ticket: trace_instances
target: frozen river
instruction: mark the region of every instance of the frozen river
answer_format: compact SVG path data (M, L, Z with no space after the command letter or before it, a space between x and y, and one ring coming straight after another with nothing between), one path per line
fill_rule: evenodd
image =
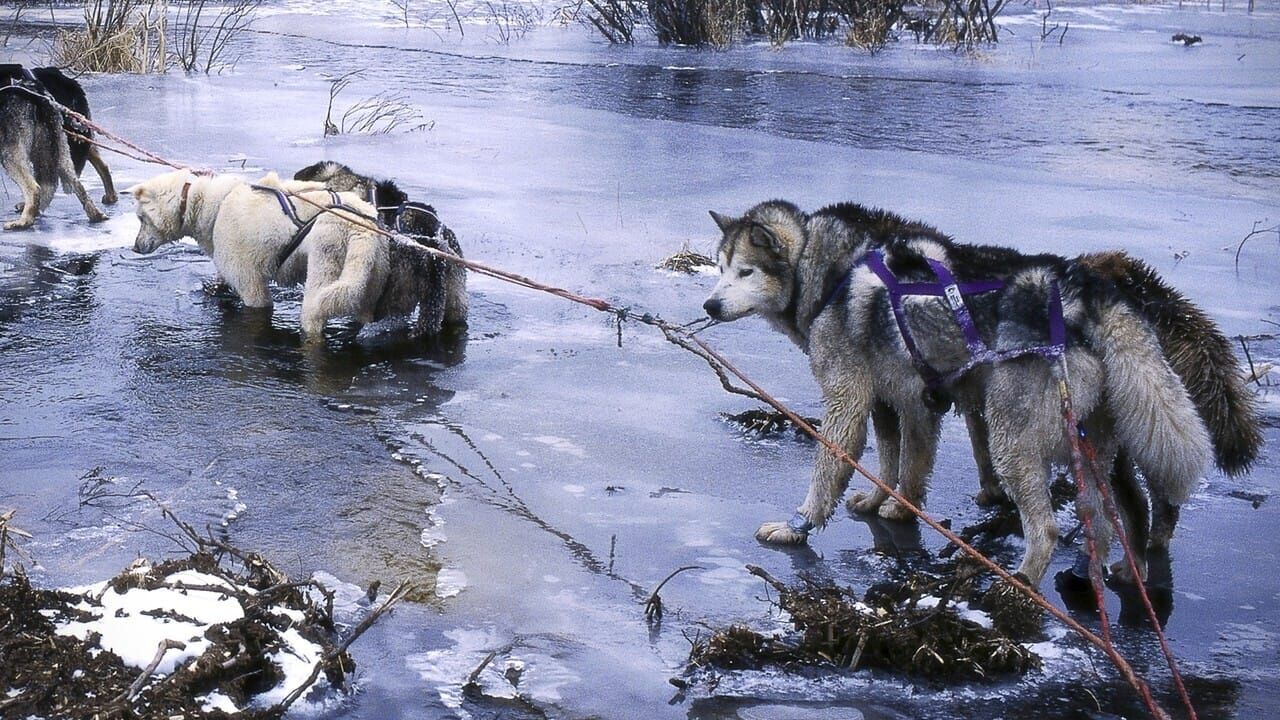
M1043 670L1020 682L942 689L869 673L741 673L679 695L668 679L681 673L692 636L735 621L770 629L780 622L749 562L789 581L804 572L861 589L943 545L932 533L839 515L806 549L779 552L751 538L760 520L785 518L804 494L813 445L745 435L720 417L753 405L724 391L703 363L640 326L617 328L590 310L473 275L471 327L459 341L425 349L388 334L332 329L325 348L310 352L298 342L299 293L285 289L270 320L202 292L214 269L191 245L140 258L129 250L138 225L126 200L103 226L87 227L72 197L61 195L35 232L0 235L0 508L16 508L44 585L73 585L107 577L136 556L172 552L158 514L136 505L106 513L78 507L80 478L91 470L152 491L191 524L208 524L299 576L318 571L355 585L411 579L424 589L354 644L359 692L295 714L339 718L910 718L1084 717L1095 705L1134 717L1131 696L1071 641L1057 640ZM1280 15L1272 2L1253 13L1160 5L1067 7L1054 14L1072 25L1063 43L1040 41L1040 17L1030 8L1011 9L1003 44L966 55L900 43L875 56L833 45L749 46L722 52L601 45L583 27L550 25L503 45L477 14L464 37L439 25L404 29L365 2L325 6L276 4L247 37L235 69L218 76L108 76L83 78L99 122L162 156L227 171L293 170L327 157L397 181L454 227L469 257L677 321L696 319L713 279L664 274L653 265L685 245L709 253L717 237L707 209L736 214L764 198L786 197L809 209L844 199L887 207L967 240L1066 254L1120 247L1148 261L1235 335L1272 335L1280 322L1280 251L1274 234L1251 239L1236 270L1235 247L1256 223L1280 223ZM1235 480L1209 475L1186 510L1172 549L1173 612L1167 629L1206 718L1268 718L1280 701L1280 521L1277 395L1266 396L1268 446L1252 475ZM755 320L710 330L706 338L806 415L821 415L818 392L801 352ZM330 76L364 70L337 105L392 91L420 110L429 130L322 138ZM962 425L947 422L928 508L960 526L982 517L970 500L977 483ZM1167 698L1168 681L1148 632L1120 630L1121 643ZM662 590L668 613L660 629L646 627L640 602L672 569L696 564ZM128 159L108 157L121 189L159 170ZM491 651L498 655L480 679L489 697L464 697L460 685ZM1254 360L1280 360L1274 337L1251 341ZM1186 49L1168 37L1185 29L1206 39ZM502 673L518 665L521 681L513 688ZM1000 558L1008 564L1021 553L1012 541ZM1060 549L1052 573L1072 559Z

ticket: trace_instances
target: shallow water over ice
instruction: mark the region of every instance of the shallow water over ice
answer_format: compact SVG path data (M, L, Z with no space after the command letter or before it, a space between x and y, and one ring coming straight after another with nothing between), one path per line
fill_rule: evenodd
M471 324L464 339L431 347L334 326L324 349L305 350L297 335L299 292L282 289L272 318L203 292L214 268L190 244L142 258L129 251L137 224L126 201L105 226L85 227L72 198L61 195L34 233L0 235L0 506L16 507L48 585L101 579L135 556L170 551L158 512L114 496L80 506L80 477L99 465L123 493L140 483L191 524L210 527L297 575L319 570L357 585L411 579L423 589L352 647L362 672L356 695L321 712L333 717L867 717L1076 717L1094 706L1082 687L1131 717L1137 706L1071 640L1045 645L1046 670L1022 682L940 689L869 674L744 673L680 694L667 680L681 671L692 635L729 622L782 626L747 562L788 580L802 571L862 588L941 546L929 531L838 516L806 549L761 548L750 535L761 520L786 518L803 496L814 448L786 437L759 441L720 419L751 404L725 393L703 364L639 326L618 327L590 311L473 275ZM975 57L900 46L874 57L831 46L747 47L721 53L599 46L578 29L544 28L507 47L483 36L385 28L380 15L348 12L341 24L297 2L262 20L247 44L236 70L218 77L86 77L98 120L141 145L178 160L220 169L288 172L325 157L391 178L439 209L470 257L679 321L698 317L711 277L673 277L652 267L685 244L707 253L716 241L706 209L737 212L766 197L788 197L809 208L846 198L888 207L965 239L1066 254L1119 246L1149 261L1236 335L1272 333L1280 317L1273 238L1254 238L1234 265L1235 246L1257 221L1277 222L1280 103L1273 74L1280 38L1276 16L1112 7L1063 9L1075 27L1062 46L1028 44L1028 16L1010 17L1015 36ZM1270 449L1251 475L1235 481L1212 475L1191 501L1173 548L1171 636L1210 718L1264 718L1277 696L1277 502L1280 472ZM805 416L821 412L803 355L761 324L747 319L706 336ZM387 89L402 93L435 125L427 131L322 139L329 76L365 69L348 101ZM928 508L962 526L980 516L968 498L977 488L962 424L948 420ZM665 586L663 627L646 628L640 603L663 577L681 565L701 565ZM1168 695L1149 634L1122 629L1119 639ZM1185 49L1166 42L1169 28L1214 30L1205 47ZM113 157L117 184L124 188L156 169ZM1255 361L1280 358L1274 338L1250 342ZM491 651L498 655L478 676L479 696L462 686ZM999 560L1012 564L1021 546L1010 540ZM1266 402L1275 443L1276 395Z

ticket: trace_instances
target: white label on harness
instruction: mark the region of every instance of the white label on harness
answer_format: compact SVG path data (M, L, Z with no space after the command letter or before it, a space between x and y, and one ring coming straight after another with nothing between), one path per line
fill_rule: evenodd
M952 284L945 287L944 292L949 306L954 310L958 310L964 307L962 295L957 285Z

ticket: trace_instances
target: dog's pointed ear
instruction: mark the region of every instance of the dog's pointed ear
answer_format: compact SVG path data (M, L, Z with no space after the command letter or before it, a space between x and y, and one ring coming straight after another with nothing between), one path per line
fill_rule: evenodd
M732 218L725 216L713 210L712 209L709 213L713 220L722 232L727 231L728 227L732 224L733 220Z
M766 248L775 254L779 255L783 255L783 247L781 242L775 234L765 225L758 223L753 223L751 228L750 239L752 245L758 247Z
M142 199L147 192L146 187L142 184L137 184L125 189L123 192L132 196L136 199Z

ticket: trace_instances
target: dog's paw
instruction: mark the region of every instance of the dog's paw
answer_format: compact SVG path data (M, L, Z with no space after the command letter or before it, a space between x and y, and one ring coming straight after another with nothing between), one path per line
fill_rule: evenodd
M884 501L874 492L857 492L851 495L847 502L847 506L850 511L860 514L871 514L876 512L882 503Z
M106 205L113 205L117 203L119 199L118 194L114 193L109 193L102 195L101 202Z
M764 522L755 533L756 539L761 542L778 545L793 545L804 544L807 540L808 534L799 532L794 529L786 522Z
M1122 559L1111 564L1109 571L1109 580L1126 585L1136 585L1137 581L1130 570L1128 562ZM1140 579L1144 584L1147 579L1145 563L1136 563L1138 567L1138 571L1140 575Z
M998 487L983 487L974 497L975 504L981 507L993 507L1003 505L1008 502L1008 498L1004 491Z
M4 230L19 230L31 228L35 221L19 219L4 224Z
M887 520L901 522L910 521L915 519L915 514L901 504L895 499L890 497L881 504L878 510L878 515L882 518Z
M108 219L108 216L100 211L95 211L91 213L88 213L88 222L92 224L104 222Z

